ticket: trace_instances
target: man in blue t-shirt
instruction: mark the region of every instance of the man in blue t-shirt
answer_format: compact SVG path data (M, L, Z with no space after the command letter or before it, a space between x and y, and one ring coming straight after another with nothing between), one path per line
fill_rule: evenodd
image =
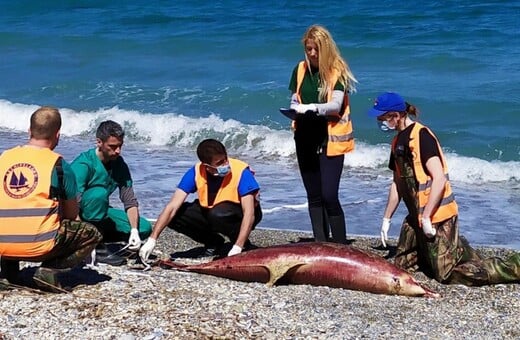
M149 257L156 244L156 240L165 227L169 227L176 231L181 233L204 245L205 249L204 256L211 256L219 253L225 240L222 235L227 236L233 244L232 248L227 252L228 256L235 255L252 247L249 237L250 233L262 218L262 213L258 199L259 187L253 173L247 164L239 160L228 157L224 145L215 139L206 139L197 146L197 154L200 161L185 173L170 201L162 211L147 242L141 247L140 256L145 260ZM192 202L184 202L190 193L197 193L199 198Z

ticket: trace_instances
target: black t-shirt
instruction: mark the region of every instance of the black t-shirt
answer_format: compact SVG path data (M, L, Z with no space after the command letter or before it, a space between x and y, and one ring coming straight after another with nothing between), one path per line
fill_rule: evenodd
M437 142L428 129L422 128L419 133L419 141L421 157L421 162L425 173L429 175L426 165L427 161L431 158L437 156L440 158L440 152L438 148ZM415 125L415 123L409 126L398 134L397 137L396 149L407 150L409 153L409 146L410 136L411 132ZM396 171L395 156L393 150L390 156L389 167L392 171Z
M210 206L214 204L215 199L224 179L224 177L209 175L211 174L207 174L208 195L208 203Z

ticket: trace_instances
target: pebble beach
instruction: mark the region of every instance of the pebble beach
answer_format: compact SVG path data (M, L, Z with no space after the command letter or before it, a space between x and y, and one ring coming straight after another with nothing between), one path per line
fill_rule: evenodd
M70 294L45 294L19 289L0 291L0 339L254 339L360 339L364 338L483 339L514 339L520 337L518 314L520 310L520 284L497 285L482 287L467 287L459 285L442 285L420 273L413 274L419 282L439 293L441 298L427 298L381 295L343 289L305 285L290 285L269 287L262 283L248 283L193 273L182 272L154 267L148 271L136 270L131 260L127 266L115 267L100 264L94 267L73 270L70 274L71 281L78 282ZM176 256L182 262L209 261L209 258L188 258L200 250L200 246L182 235L166 229L159 240L155 253L158 257ZM311 237L308 233L258 229L251 234L251 241L259 247L302 241ZM350 236L351 245L388 257L389 251L381 248L379 239ZM492 248L478 248L485 256L507 256L512 250ZM22 276L35 268L23 263ZM395 244L396 240L390 240L390 246Z

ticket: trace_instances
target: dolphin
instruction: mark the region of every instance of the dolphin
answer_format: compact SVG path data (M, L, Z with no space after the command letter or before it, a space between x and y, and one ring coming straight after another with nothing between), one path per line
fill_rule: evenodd
M342 288L380 294L412 296L439 297L437 293L419 284L412 275L390 263L378 255L361 250L351 246L325 242L307 242L273 246L255 249L232 256L219 259L204 263L191 265L182 264L169 260L161 260L159 265L164 268L172 268L183 271L194 272L248 282L261 282L271 286L277 284L304 284Z

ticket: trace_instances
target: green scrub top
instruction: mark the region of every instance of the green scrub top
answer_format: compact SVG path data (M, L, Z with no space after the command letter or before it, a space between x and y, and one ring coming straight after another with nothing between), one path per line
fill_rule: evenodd
M72 163L71 166L76 176L78 189L82 197L80 203L80 207L82 218L89 221L93 221L100 220L106 217L109 206L109 198L116 188L129 187L133 186L129 168L122 157L119 157L115 160L109 162L107 168L96 155L96 149L94 148L81 153Z

